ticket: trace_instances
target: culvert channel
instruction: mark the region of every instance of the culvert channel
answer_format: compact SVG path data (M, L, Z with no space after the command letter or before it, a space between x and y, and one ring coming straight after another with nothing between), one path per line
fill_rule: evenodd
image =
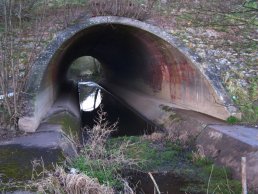
M110 138L115 139L119 137L128 136L139 136L140 138L144 135L149 135L154 132L162 131L163 129L160 127L142 117L124 103L118 98L114 96L108 91L96 83L89 81L82 81L78 83L80 104L82 127L90 129L96 124L95 122L98 117L98 113L102 113L105 112L105 121L102 122L108 121L110 125L117 122L116 130L112 133ZM184 179L184 176L176 176L175 173L164 171L158 171L153 173L155 180L159 186L161 193L182 194L186 193L181 190L181 189L190 183ZM128 182L132 188L134 188L135 192L139 194L151 193L155 190L154 185L152 181L147 172L130 169L130 166L128 169L124 169L121 175L128 180ZM86 130L82 129L82 133L83 139L87 144L87 134ZM148 149L151 151L152 147Z
M30 110L33 110L26 119L21 118L19 124L21 129L29 131L35 131L54 103L67 94L70 93L68 80L66 75L73 61L82 56L90 56L96 58L101 64L104 74L104 78L103 87L129 106L131 111L133 110L142 117L152 121L158 120L162 113L161 107L168 106L172 107L176 106L184 109L191 110L215 117L224 120L231 115L236 115L237 111L226 93L217 76L201 58L194 54L184 46L174 37L160 29L149 24L127 18L115 17L95 17L82 22L58 34L52 42L41 55L34 65L31 71L28 93L33 96ZM68 104L77 104L76 98L71 98ZM83 120L83 126L87 121ZM30 121L31 125L25 125ZM149 127L143 127L143 131ZM146 126L146 122L141 125ZM87 119L91 116L85 116Z
M91 56L100 61L104 71L105 87L128 104L139 113L150 120L154 120L158 117L160 110L160 105L165 104L171 106L175 105L187 109L203 113L221 119L225 119L231 115L236 115L237 111L231 102L217 76L201 58L194 54L182 44L174 37L162 30L149 24L127 18L115 17L105 16L107 17L97 17L86 20L59 33L38 59L34 65L31 71L28 93L36 97L32 99L29 118L20 119L20 128L26 130L32 131L36 129L46 114L62 91L62 85L67 82L67 72L72 62L76 59L82 56ZM28 119L31 124L27 127Z

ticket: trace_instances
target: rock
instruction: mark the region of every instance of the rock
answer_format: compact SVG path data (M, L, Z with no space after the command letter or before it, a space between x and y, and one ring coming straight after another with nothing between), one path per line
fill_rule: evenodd
M33 117L23 117L19 119L18 124L19 129L26 132L30 133L35 132L39 125L39 124L38 120Z

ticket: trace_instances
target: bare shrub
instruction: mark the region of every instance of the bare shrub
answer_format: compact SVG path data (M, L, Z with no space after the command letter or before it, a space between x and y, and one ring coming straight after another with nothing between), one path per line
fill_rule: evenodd
M103 106L101 104L99 111L98 110L98 115L95 121L95 124L92 129L90 128L84 128L85 131L87 135L87 137L84 141L84 149L83 149L81 154L86 158L90 159L91 160L95 160L99 159L102 160L103 165L107 165L108 166L113 164L117 164L121 166L128 166L137 165L137 161L133 159L127 158L126 159L125 154L124 154L126 150L131 144L129 141L123 142L117 149L110 152L107 147L107 142L113 132L117 131L117 126L118 122L116 122L112 124L107 120L107 113L103 110Z
M14 16L14 19L30 19L32 16L34 11L37 7L37 6L43 2L43 0L21 0L17 1L13 0L9 0L8 3L8 4L12 4L12 9L10 10L12 15ZM5 12L6 2L8 1L2 0L4 1L0 1L0 18L2 18L2 20L5 16Z
M67 27L72 24L79 18L83 16L85 16L85 9L87 9L87 7L86 3L81 1L75 0L76 1L62 0L63 1L55 0L48 0L51 2L55 4L55 6L48 7L48 11L49 11L51 15L51 18L56 24L60 25L60 29L59 30ZM54 11L54 15L53 13Z
M151 13L151 11L156 1L157 0L105 0L107 1L101 0L90 0L88 4L91 11L94 16L99 16L108 15L126 17L132 18L140 20L143 20L149 17Z
M42 49L52 37L53 33L66 27L79 17L81 13L79 10L79 6L74 6L68 3L64 5L60 8L59 14L52 14L52 9L48 6L49 0L21 0L17 1L13 0L2 0L0 3L0 81L0 125L14 126L17 127L17 121L20 117L29 113L29 111L26 107L27 100L26 89L26 85L28 80L31 67L34 61Z
M98 112L98 116L92 129L87 128L85 129L89 137L84 141L84 145L77 159L70 163L70 172L64 170L64 167L56 166L54 172L51 172L44 169L44 164L42 160L33 162L33 167L32 180L34 180L34 184L29 187L33 188L37 188L38 192L43 193L57 193L80 194L111 194L115 193L115 188L119 187L125 194L133 194L134 192L127 181L121 177L120 172L125 167L127 168L138 163L135 159L131 159L125 156L125 153L128 147L132 145L130 142L126 141L122 143L117 147L108 148L108 139L113 131L117 130L116 125L118 123L110 124L106 118L107 113L103 111L102 106Z
M215 0L197 0L193 1L189 0L171 0L168 7L178 10L179 16L187 20L186 24L189 24L197 26L236 26L248 24L247 19L253 18L255 14L256 10L249 8L247 8L243 5L249 0L235 0L231 1ZM235 14L232 18L229 14ZM239 18L238 14L242 14Z
M196 150L194 151L192 151L192 161L194 162L205 159L205 155L203 146L201 145L196 145Z
M87 127L84 128L85 131L87 135L87 137L84 142L86 150L85 148L86 153L85 154L92 158L101 158L105 157L105 147L106 143L112 132L116 131L117 129L117 122L112 124L110 124L106 117L107 113L103 111L103 106L100 106L100 110L98 112L98 116L95 121L95 124L92 129Z
M17 1L2 0L1 5L3 20L2 32L0 34L0 90L3 97L3 104L5 112L6 122L12 125L16 125L22 109L23 109L21 99L22 95L24 91L30 69L33 61L36 57L39 51L38 47L42 44L42 40L44 31L40 27L42 23L44 17L44 13L37 15L31 24L34 26L33 30L30 30L30 33L34 33L34 37L30 45L26 45L26 40L28 31L24 24L22 13L23 1L19 1L19 5L20 9L17 11ZM31 7L38 1L26 1L25 5ZM16 15L19 16L17 21Z

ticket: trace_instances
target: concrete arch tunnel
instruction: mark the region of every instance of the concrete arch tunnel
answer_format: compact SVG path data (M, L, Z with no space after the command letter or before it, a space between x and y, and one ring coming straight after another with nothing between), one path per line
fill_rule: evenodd
M76 59L82 56L91 56L97 59L101 64L104 70L105 80L104 85L115 95L124 101L131 107L148 119L153 120L157 115L161 105L176 106L206 114L221 119L225 119L231 115L237 114L237 109L233 106L222 85L207 67L203 60L186 48L174 37L160 29L149 24L127 18L105 16L107 17L98 17L89 19L74 26L58 34L52 42L40 56L33 67L28 87L28 93L34 96L30 116L26 117L20 119L21 123L26 120L30 125L23 124L20 128L27 128L26 131L35 131L59 95L63 84L67 81L66 74L72 62Z

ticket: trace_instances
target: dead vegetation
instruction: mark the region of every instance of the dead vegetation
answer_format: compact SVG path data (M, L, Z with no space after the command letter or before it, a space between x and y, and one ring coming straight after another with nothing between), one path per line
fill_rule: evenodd
M136 19L140 20L144 20L148 18L151 14L154 6L157 1L158 0L109 0L105 1L101 0L90 0L88 3L89 8L93 15L94 16L101 16L105 15L116 16L127 17Z
M93 179L82 173L74 174L68 173L61 167L57 166L54 173L50 173L48 177L37 183L33 186L37 186L37 192L42 193L56 193L77 194L113 194L115 193L113 189L107 186L103 185L100 184L97 179Z
M33 164L33 168L32 179L34 182L30 189L36 188L37 191L41 193L57 193L80 194L112 194L118 190L126 194L134 194L133 190L129 185L126 179L122 178L120 174L123 168L129 168L133 166L137 166L138 160L130 158L125 155L127 148L132 145L128 140L120 144L116 149L108 149L108 140L112 132L117 131L116 127L117 123L111 124L106 120L106 114L101 107L98 113L98 116L92 129L86 128L85 130L87 138L86 138L77 158L73 161L69 159L69 164L62 166L55 166L53 172L45 170L43 161L35 161Z
M53 13L53 9L60 10L60 8L56 7L55 8L49 7L50 3L50 0L22 0L18 1L10 0L4 0L0 2L0 128L10 128L15 129L17 126L17 122L20 117L27 114L29 111L27 108L27 99L32 97L26 95L26 87L32 65L39 54L42 50L52 38L55 33L73 23L81 14L81 7L78 5L72 5L68 2L64 2L62 5L62 11L59 11L57 15Z

